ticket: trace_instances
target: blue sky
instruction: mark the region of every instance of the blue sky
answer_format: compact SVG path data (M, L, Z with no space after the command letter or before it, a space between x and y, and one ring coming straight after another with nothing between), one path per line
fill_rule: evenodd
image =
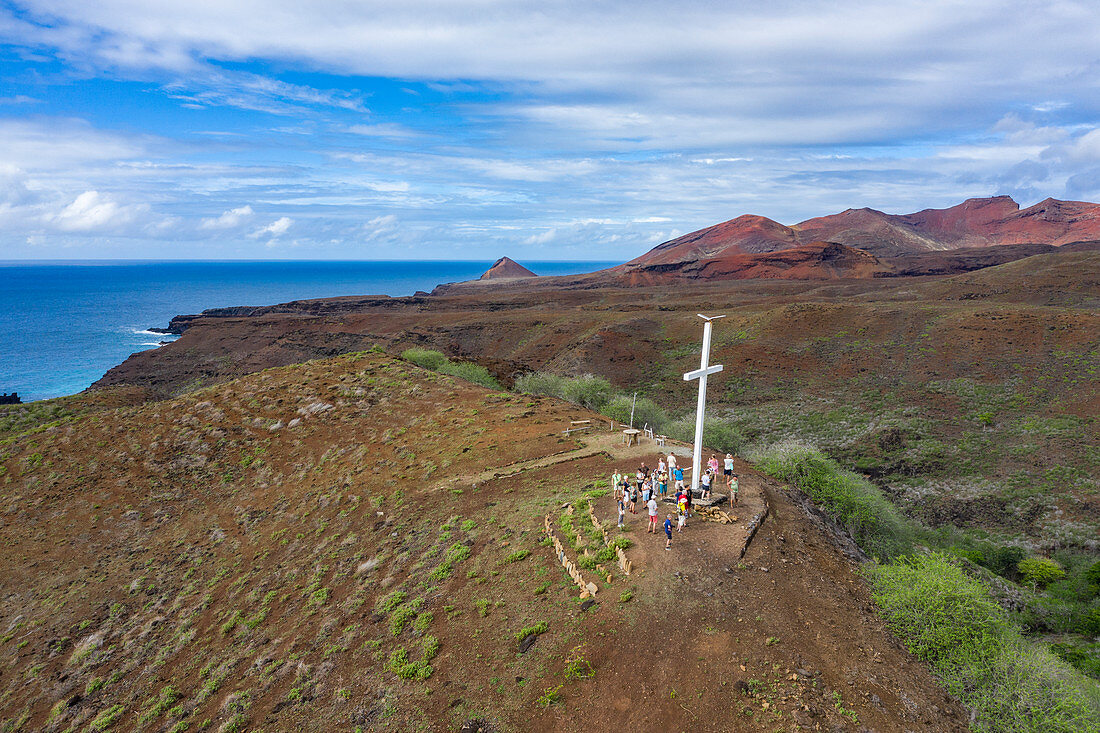
M947 2L559 2L408 0L402 2L175 0L0 0L0 259L89 258L491 259L629 259L664 240L747 212L789 223L851 207L869 206L896 213L953 205L967 197L1008 194L1025 206L1047 197L1100 201L1100 14L1084 2L989 1Z

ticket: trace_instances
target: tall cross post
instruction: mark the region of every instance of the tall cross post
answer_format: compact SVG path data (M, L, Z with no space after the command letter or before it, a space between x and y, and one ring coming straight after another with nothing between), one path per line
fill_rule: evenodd
M699 488L701 471L702 439L703 434L707 379L708 375L723 371L723 365L708 366L711 338L712 322L726 316L722 315L708 317L701 314L696 314L705 321L701 354L700 369L685 373L683 377L686 382L695 379L699 379L699 387L694 444L691 484L692 493Z

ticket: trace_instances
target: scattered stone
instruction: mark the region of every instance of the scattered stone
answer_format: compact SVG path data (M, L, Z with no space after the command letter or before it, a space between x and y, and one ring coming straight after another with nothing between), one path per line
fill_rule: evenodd
M586 611L596 605L596 601L592 599L588 599L583 602L580 607L580 611Z
M539 635L537 634L530 634L521 641L519 643L519 654L525 654L535 643Z

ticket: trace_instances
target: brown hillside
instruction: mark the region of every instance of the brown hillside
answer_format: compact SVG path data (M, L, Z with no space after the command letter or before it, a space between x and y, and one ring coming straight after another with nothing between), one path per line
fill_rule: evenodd
M0 447L4 480L0 620L7 663L0 669L0 720L26 730L454 730L475 720L486 730L588 730L595 727L767 731L798 725L813 730L964 731L966 715L883 628L851 563L779 486L743 468L746 501L732 526L693 518L670 552L630 514L626 534L614 529L609 497L594 496L596 516L629 540L630 575L614 563L581 573L599 586L594 604L585 605L545 541L544 516L576 556L604 545L588 523L586 491L650 454L652 444L624 452L616 436L564 439L560 427L586 413L552 400L491 392L375 354L357 354L257 374L169 401L106 411L17 436ZM766 503L772 509L742 559L749 521ZM558 702L539 705L550 690Z
M676 415L694 405L692 389L679 378L698 359L699 311L728 314L716 331L712 358L726 370L713 378L711 400L717 412L735 418L748 439L778 440L793 434L818 444L876 479L906 510L935 526L958 523L1009 532L1039 547L1090 546L1100 528L1092 460L1082 446L1095 444L1100 400L1100 292L1096 282L1100 251L1056 251L953 277L812 281L773 280L689 281L672 286L575 288L505 288L420 298L342 299L260 309L248 318L230 310L192 319L183 337L169 346L135 355L103 377L98 386L131 385L162 395L220 382L262 369L384 344L394 354L414 345L481 362L506 383L526 370L602 374L626 389L639 389ZM879 446L883 429L897 438ZM1072 480L1055 480L1061 471L1071 471Z

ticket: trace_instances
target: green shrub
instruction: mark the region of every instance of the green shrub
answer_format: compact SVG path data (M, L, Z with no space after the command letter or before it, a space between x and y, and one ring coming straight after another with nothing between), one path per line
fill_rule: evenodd
M562 698L560 690L561 691L562 685L558 685L558 686L546 689L543 694L536 699L536 704L542 707L548 708L552 705L560 702Z
M413 623L413 628L417 631L423 633L429 628L434 618L433 612L425 611L418 615Z
M625 550L632 546L633 542L629 538L620 536L612 540L608 543L608 547L612 549L620 549Z
M742 434L733 422L719 418L706 418L703 433L703 444L705 448L723 453L739 454L744 445L744 439ZM691 414L670 422L662 428L667 435L673 439L693 444L695 428L695 415Z
M559 396L563 399L594 411L600 411L614 398L616 391L607 379L589 374L563 380Z
M437 371L448 361L447 357L442 353L438 351L419 348L410 348L401 353L401 358L404 360L430 370Z
M531 626L524 627L514 635L517 641L522 641L527 637L533 635L539 635L546 632L548 629L548 622L543 621Z
M515 391L526 394L535 394L561 398L564 391L563 387L564 381L563 377L546 372L531 372L518 376L514 383Z
M639 397L635 404L632 396L620 395L613 398L599 410L604 415L616 421L624 424L630 422L632 405L634 409L633 425L639 428L646 424L652 427L664 425L667 421L667 415L658 405L648 398Z
M863 570L872 582L872 594L892 630L899 635L917 657L929 663L950 692L977 712L972 731L1028 733L1098 732L1095 686L1048 651L1023 639L980 581L969 577L946 554L934 553L905 559L889 565L869 564Z
M410 662L403 665L396 670L396 674L403 679L418 679L423 680L428 678L433 674L434 670L430 664L423 660L414 662Z
M505 563L512 563L524 560L530 555L530 550L526 549L522 549L510 553L504 560Z
M453 573L453 566L451 562L445 559L429 574L429 578L434 581L441 581L447 579Z
M471 362L455 362L447 361L437 370L442 373L457 377L491 389L501 389L501 385L496 378L491 375L485 367Z
M423 640L423 656L425 660L430 660L434 658L438 652L440 645L438 638L434 636L426 636Z
M99 713L89 724L89 730L100 731L106 731L121 717L125 709L122 704L117 704Z
M407 650L402 647L399 647L390 653L387 665L388 669L396 673L400 668L408 662L408 655Z
M418 614L412 604L400 606L394 610L390 618L390 626L393 636L398 636L409 622Z
M1019 561L1017 568L1025 582L1035 585L1044 586L1065 577L1065 572L1061 566L1053 560L1040 557L1031 557Z
M1077 624L1077 630L1084 635L1093 636L1100 636L1100 607L1095 607L1084 612Z
M460 378L493 389L500 389L501 385L488 371L485 367L469 362L456 362L449 360L442 352L418 348L412 348L402 352L401 358L421 367Z
M446 555L446 559L453 563L458 563L468 558L470 554L470 548L462 543L453 543L448 549Z
M1096 561L1085 573L1085 577L1090 584L1097 589L1093 591L1094 595L1100 592L1100 561Z
M814 448L794 441L763 447L755 447L747 452L747 457L766 473L794 484L850 532L867 554L885 560L912 552L914 531L911 524L880 490L864 478L846 470Z
M406 592L399 590L395 590L380 599L376 606L376 612L383 614L388 613L402 603L406 597Z

